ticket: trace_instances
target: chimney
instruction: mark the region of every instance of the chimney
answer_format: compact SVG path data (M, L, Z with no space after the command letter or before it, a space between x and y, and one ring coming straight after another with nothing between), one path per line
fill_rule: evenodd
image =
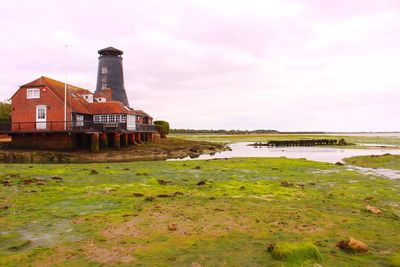
M107 88L104 90L102 90L102 94L103 93L105 97L107 102L112 101L112 90L111 88Z
M107 101L111 100L118 101L122 102L124 105L129 107L129 104L127 96L124 85L123 69L122 62L122 57L123 51L117 49L113 47L108 47L98 51L99 55L98 71L97 80L96 92L100 92L104 91L108 88L112 88L111 93L111 98L113 98L109 100L107 97Z

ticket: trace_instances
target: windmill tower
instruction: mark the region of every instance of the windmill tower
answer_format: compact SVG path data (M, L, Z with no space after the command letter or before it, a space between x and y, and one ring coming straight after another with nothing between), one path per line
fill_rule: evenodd
M108 47L98 51L99 57L97 80L96 92L100 92L108 88L112 88L112 101L121 101L124 105L129 107L129 104L127 96L124 85L124 81L122 61L122 57L123 51L120 50L113 47Z

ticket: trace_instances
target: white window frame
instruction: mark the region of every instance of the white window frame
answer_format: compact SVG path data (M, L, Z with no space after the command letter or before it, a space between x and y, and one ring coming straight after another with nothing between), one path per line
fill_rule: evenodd
M94 115L93 120L95 123L100 123L101 122L100 115Z
M136 130L136 116L134 115L127 115L127 129L130 130Z
M124 114L121 114L120 117L120 122L125 123L126 121L126 116L128 115Z
M113 115L108 115L108 121L111 122L116 122L116 116L112 114Z
M42 129L42 130L47 128L47 106L45 105L40 105L36 106L36 129Z
M29 88L31 89L27 89L27 99L36 99L40 98L40 88Z
M80 114L77 114L76 117L76 126L80 127L84 126L84 116Z
M127 115L125 114L105 114L101 115L93 115L93 122L98 123L111 122L115 122L126 123L127 121ZM134 118L135 120L135 115Z
M101 74L107 74L108 70L107 67L102 67L101 72Z

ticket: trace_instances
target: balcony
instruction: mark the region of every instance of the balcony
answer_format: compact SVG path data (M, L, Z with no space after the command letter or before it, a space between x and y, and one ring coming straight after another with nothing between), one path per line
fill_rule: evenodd
M45 133L56 132L124 132L128 131L135 132L155 132L155 126L146 124L137 124L133 127L127 128L127 123L118 122L96 123L92 121L79 121L81 122L73 121L48 121L46 122L23 122L9 123L11 122L0 123L0 134L25 133L36 133L41 132Z

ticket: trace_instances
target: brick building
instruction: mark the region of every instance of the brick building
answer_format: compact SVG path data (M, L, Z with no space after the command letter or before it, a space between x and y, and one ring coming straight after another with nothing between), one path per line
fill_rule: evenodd
M153 141L155 130L152 117L140 110L136 110L126 105L121 101L112 99L115 95L120 96L121 92L113 95L113 88L106 87L93 93L89 90L71 85L43 76L35 80L21 86L11 98L12 108L11 123L1 123L0 128L0 134L9 134L12 138L12 146L21 148L65 150L91 148L92 152L111 147L117 148L132 144ZM123 87L117 90L124 91L122 95L126 94ZM116 77L124 77L120 73Z

